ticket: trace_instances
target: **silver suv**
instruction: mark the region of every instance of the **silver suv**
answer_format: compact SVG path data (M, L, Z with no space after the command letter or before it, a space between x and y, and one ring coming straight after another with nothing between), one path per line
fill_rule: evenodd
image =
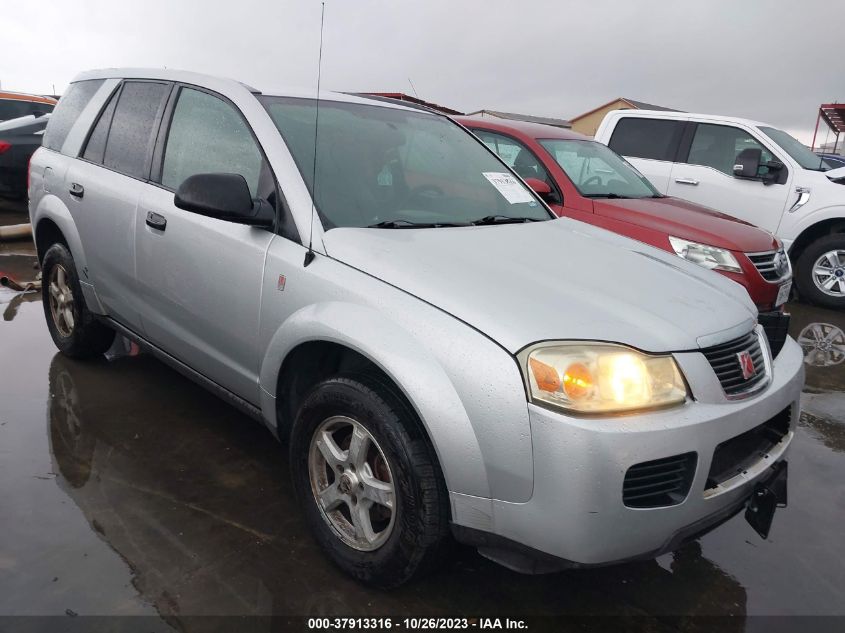
M638 242L568 219L556 219L530 188L469 132L444 116L395 104L338 94L322 97L260 92L239 83L185 72L154 70L107 70L79 75L59 103L30 167L30 212L44 279L44 307L51 336L62 353L75 358L100 356L120 333L263 423L288 446L293 483L314 536L336 564L362 581L382 586L398 585L440 560L452 536L511 568L535 572L651 557L672 549L741 511L761 534L767 534L775 507L785 500L785 456L796 423L803 377L801 349L790 338L774 359L744 289L719 275Z

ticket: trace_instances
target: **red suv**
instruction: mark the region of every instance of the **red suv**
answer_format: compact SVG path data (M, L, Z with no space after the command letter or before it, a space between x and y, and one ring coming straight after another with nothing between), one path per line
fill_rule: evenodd
M541 124L514 121L500 122L484 118L456 117L457 121L466 127L525 179L558 215L571 217L647 243L719 272L744 286L760 312L760 323L766 327L774 352L778 351L786 329L788 317L784 315L782 306L788 298L791 287L791 266L781 243L770 233L737 219L700 205L661 194L623 158L604 145L569 130Z

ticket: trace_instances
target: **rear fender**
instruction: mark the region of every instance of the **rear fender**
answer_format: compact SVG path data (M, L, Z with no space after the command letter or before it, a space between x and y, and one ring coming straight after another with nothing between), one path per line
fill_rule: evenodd
M59 228L74 260L86 305L91 312L98 314L105 314L94 289L89 280L86 256L78 230L71 214L62 200L53 194L47 193L40 198L35 209L31 209L31 219L36 243L39 236L39 231L43 230L45 221L50 220Z

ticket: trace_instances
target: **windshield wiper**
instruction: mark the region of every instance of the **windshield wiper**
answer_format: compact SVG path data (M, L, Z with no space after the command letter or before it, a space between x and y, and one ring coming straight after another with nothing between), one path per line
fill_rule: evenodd
M589 198L594 198L617 199L630 199L630 196L626 196L614 193L593 193L589 194L584 194L584 197Z
M471 224L476 226L481 225L505 224L514 223L520 223L541 221L544 219L542 218L516 217L503 215L489 215L472 222Z
M365 226L365 228L399 229L406 228L436 228L445 227L468 226L466 223L455 223L439 222L435 223L427 222L418 222L402 219L387 220Z

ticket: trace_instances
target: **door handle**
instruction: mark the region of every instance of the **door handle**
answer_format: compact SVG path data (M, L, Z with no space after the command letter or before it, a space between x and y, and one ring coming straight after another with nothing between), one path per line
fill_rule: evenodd
M683 184L687 185L696 186L699 184L699 181L691 178L677 178L676 177L675 182L679 184Z
M84 195L84 188L81 184L73 182L75 183L71 183L69 190L70 195L81 199Z
M167 222L166 218L162 215L154 212L147 212L146 220L146 224L152 228L157 230L164 231L166 228Z

